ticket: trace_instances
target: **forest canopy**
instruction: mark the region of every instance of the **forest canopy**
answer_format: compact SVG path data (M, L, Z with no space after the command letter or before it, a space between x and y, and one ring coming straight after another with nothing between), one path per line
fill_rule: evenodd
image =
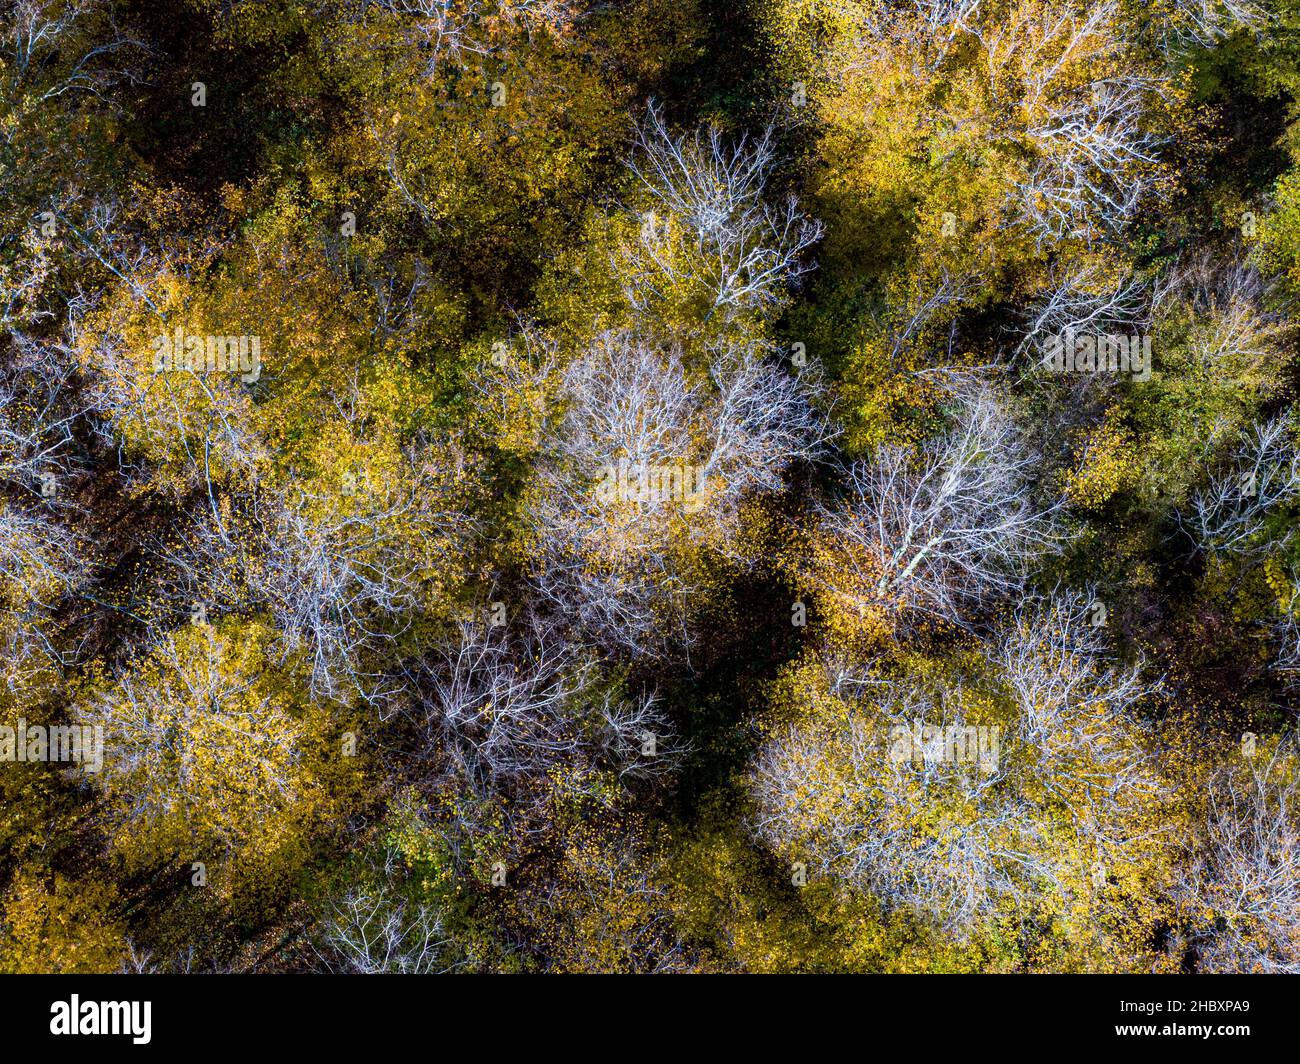
M1300 5L1277 0L0 0L0 973L187 972L1300 972L1300 416L1294 412L1300 315Z

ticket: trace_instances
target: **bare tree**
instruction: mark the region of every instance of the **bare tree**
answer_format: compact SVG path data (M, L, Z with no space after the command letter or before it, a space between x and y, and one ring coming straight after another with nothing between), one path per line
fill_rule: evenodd
M1041 244L1072 236L1090 237L1120 230L1155 187L1162 136L1148 119L1151 108L1172 90L1161 73L1146 70L1121 31L1123 19L1118 0L1090 4L1015 8L1007 20L989 19L977 32L991 60L990 81L1009 67L1020 77L1025 143L1034 156L1017 190L1021 219Z
M0 596L19 613L34 607L40 612L84 580L88 568L75 533L64 518L75 508L68 500L68 480L72 472L73 426L81 412L72 395L73 366L64 347L39 342L16 331L8 336L10 350L0 370L0 480L9 490L9 498L0 499Z
M968 727L961 698L936 699L926 691L831 657L824 660L826 693L846 707L828 720L792 726L769 739L750 773L758 810L755 829L759 837L793 860L807 862L810 875L827 875L873 893L887 907L926 915L950 932L962 934L996 910L1000 899L1018 894L1018 857L1034 844L1037 828L1025 803L1003 798L1004 767L987 774L940 756L891 757L893 735L910 735L922 724L942 730Z
M471 58L485 56L489 49L482 21L486 9L476 0L362 0L356 13L358 18L368 11L380 11L398 18L406 29L408 40L421 52L424 65L423 75L427 78L440 74L444 64L465 65Z
M1044 114L1026 132L1038 155L1019 187L1022 220L1041 243L1094 232L1116 232L1125 225L1154 187L1154 172L1159 162L1159 137L1143 132L1143 117L1155 85L1137 78L1119 78L1097 83L1060 103L1044 104Z
M455 472L446 455L416 441L403 453L404 464L384 484L297 482L261 486L244 499L226 497L198 511L185 547L165 551L180 588L176 598L239 610L266 608L275 624L282 658L305 661L315 698L346 701L357 697L376 706L395 690L386 671L396 663L387 655L418 618L439 605L439 587L453 588L462 577L461 549L473 526L452 495Z
M66 181L60 186L51 181L51 172L24 161L40 157L61 146L83 118L93 121L117 109L113 87L139 80L129 63L144 47L116 23L117 6L102 0L13 0L0 9L0 110L6 117L0 128L0 150L8 161L0 173L0 327L28 328L55 315L54 306L68 298L58 290L73 287L60 282L50 222L65 227L60 205L75 195Z
M459 965L453 958L453 943L443 928L442 917L434 907L405 899L392 885L399 873L398 864L389 850L382 868L376 867L369 878L375 882L357 884L330 902L322 927L325 948L316 952L327 970L359 974L440 974L455 970Z
M981 0L895 0L885 3L862 6L857 15L856 38L845 73L862 72L865 57L899 59L915 77L926 77L934 73L979 23Z
M19 490L40 494L42 473L60 479L71 472L72 429L82 411L74 395L75 358L70 350L62 344L41 342L16 331L9 333L9 346L0 373L0 478Z
M192 944L176 952L168 961L157 961L151 951L140 949L129 936L126 941L127 955L123 961L118 974L146 975L167 972L177 974L189 974L195 970L195 948ZM215 965L204 970L212 974L229 974L228 967Z
M1029 314L1020 350L1049 336L1070 331L1076 334L1096 334L1130 330L1141 327L1148 321L1146 285L1133 276L1112 277L1097 261L1082 260L1065 267L1053 265L1049 270L1048 284L1040 293Z
M83 410L76 397L75 362L61 344L40 342L16 330L8 334L5 352L0 358L0 486L5 490L0 499L0 603L9 611L0 621L0 643L4 658L3 679L12 694L31 691L52 664L63 660L63 652L52 642L49 623L58 604L71 595L82 594L92 569L85 540L77 533L75 519L80 509L72 499L74 475L77 469L73 429Z
M1100 625L1094 624L1093 595L1067 591L1017 609L990 654L1016 706L1016 740L1034 755L1026 767L1044 793L1054 795L1075 822L1076 831L1089 834L1101 854L1127 845L1125 838L1107 829L1116 822L1115 812L1144 796L1160 791L1140 744L1139 710L1159 687L1144 681L1140 665L1113 662Z
M829 593L862 610L884 608L891 613L917 613L960 623L965 609L1020 588L1030 562L1056 546L1058 501L1041 504L1035 498L1033 473L1038 461L1024 446L1020 432L1005 408L986 385L966 385L953 390L949 429L924 443L916 457L894 444L882 447L873 461L856 463L848 470L848 496L842 505L819 505L820 524L831 542L842 544L844 553L813 576Z
M796 461L815 459L832 433L828 418L807 399L803 385L780 369L759 344L743 344L714 348L705 367L687 367L675 346L664 349L628 332L605 332L561 372L558 368L560 413L544 425L538 490L529 512L541 555L539 586L543 595L598 638L641 654L650 649L674 609L671 598L692 588L683 545L708 546L724 551L737 526L741 502L750 492L779 490L785 470Z
M1287 417L1281 416L1253 425L1238 445L1226 466L1211 475L1208 484L1193 493L1188 512L1179 515L1180 526L1202 550L1250 555L1269 550L1289 538L1290 529L1279 533L1280 538L1263 536L1268 520L1279 508L1288 505L1300 492L1300 454L1295 447Z
M1247 31L1258 35L1274 18L1264 5L1254 3L1249 0L1176 0L1171 5L1152 10L1157 20L1155 29L1161 48L1171 55L1193 48L1210 48L1239 31Z
M687 489L701 486L682 482L680 491L623 492L619 479L621 472L694 468L691 433L702 398L702 386L689 382L677 351L661 353L652 346L624 334L599 337L588 353L574 361L562 374L563 413L545 429L537 495L528 512L538 543L537 587L561 617L571 618L577 628L610 645L642 654L657 648L661 633L679 623L683 585L672 529L681 527L686 535L702 533L699 525L686 519ZM613 473L613 490L600 490Z
M0 598L11 608L21 611L34 609L38 612L78 585L84 577L87 567L75 535L63 524L45 515L0 501Z
M445 963L443 955L448 940L442 929L441 918L432 907L395 901L382 891L370 893L353 890L334 903L332 914L325 930L326 939L339 960L330 963L330 968L358 974L396 973L409 974L439 974L454 970L455 966Z
M136 80L136 74L128 68L104 62L106 58L144 45L121 30L114 21L111 5L98 0L16 0L0 23L0 52L7 61L0 69L0 98L18 99L29 93L26 106L37 106L60 96L87 93L106 103L105 90L120 80Z
M975 0L888 0L844 13L857 19L850 38L833 59L830 77L887 104L882 116L915 94L953 131L977 127L982 148L1002 154L1020 173L1007 192L1007 208L1043 248L1072 237L1094 242L1121 229L1156 187L1163 135L1152 115L1161 99L1172 97L1172 81L1164 70L1154 69L1123 32L1125 21L1119 0L1088 4L1069 2L991 6ZM933 103L940 89L956 84L964 86L949 102ZM849 113L872 122L874 108L857 105ZM927 114L923 129L934 120Z
M1181 318L1191 323L1186 343L1199 368L1240 378L1273 377L1293 328L1284 317L1267 306L1273 287L1247 259L1221 259L1204 252L1180 263L1161 277L1154 288L1153 299L1156 325Z
M1274 648L1269 667L1282 675L1287 687L1294 688L1300 681L1300 582L1296 578L1293 568L1288 567L1286 573L1290 593L1285 604L1279 604L1278 616L1268 625L1269 635Z
M1300 973L1300 809L1297 804L1300 781L1295 754L1284 739L1264 763L1224 766L1210 783L1208 816L1189 873L1176 892L1195 925L1200 969L1207 972Z
M414 719L423 736L423 756L431 779L455 780L481 798L496 794L512 794L523 826L533 789L559 766L614 772L623 779L652 777L670 769L684 751L652 690L628 695L602 678L593 654L561 636L554 624L530 609L505 624L493 625L483 619L461 620L454 636L414 669L412 688L417 692Z
M347 13L353 19L360 20L372 12L380 12L397 20L404 30L407 39L421 54L424 78L434 77L448 64L464 68L497 50L502 29L523 31L531 38L535 32L563 36L576 18L576 0L350 0Z
M528 903L533 919L543 930L537 937L546 944L544 960L549 970L562 972L659 974L693 972L695 959L678 931L670 890L670 871L662 857L653 853L640 840L635 826L603 836L579 831L577 838L569 837L558 874Z
M313 692L322 697L343 698L351 691L375 699L360 668L365 650L378 642L395 640L427 602L426 585L430 553L447 555L462 526L457 513L438 511L428 495L413 487L373 508L351 511L341 507L314 512L294 504L276 506L252 584L255 594L269 604L288 655L304 652L310 662ZM421 555L413 536L428 536L429 553Z
M979 289L979 278L972 272L955 273L944 264L932 280L918 274L916 288L907 298L891 305L887 310L882 323L894 365L902 364L907 350L926 341L946 324L948 329L947 341L951 344L955 331L953 320L956 314Z
M783 298L786 287L813 267L801 257L822 236L822 225L803 216L793 195L776 207L764 201L764 191L776 162L771 128L754 141L744 137L729 146L718 128L679 137L668 129L661 110L651 102L637 135L637 151L628 165L644 189L648 205L642 217L640 243L623 251L629 261L616 263L616 269L628 277L627 296L635 307L644 309L648 295L662 295L663 284L690 285L706 293L710 316L716 312L727 315L771 308Z

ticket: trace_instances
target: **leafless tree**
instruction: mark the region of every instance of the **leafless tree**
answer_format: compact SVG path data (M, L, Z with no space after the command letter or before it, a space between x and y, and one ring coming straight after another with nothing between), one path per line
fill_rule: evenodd
M1044 602L1032 602L1017 609L989 654L1016 703L1016 740L1034 755L1027 768L1044 792L1055 795L1076 822L1077 830L1094 834L1093 843L1103 852L1125 845L1124 838L1106 833L1111 813L1143 794L1155 794L1159 788L1150 772L1149 760L1136 741L1141 704L1159 689L1144 679L1140 665L1113 662L1100 625L1094 623L1093 595L1064 590ZM1119 727L1098 729L1098 720L1111 722ZM1080 806L1079 794L1085 795L1086 806Z
M1300 974L1300 809L1297 804L1300 781L1295 756L1284 739L1265 762L1223 767L1210 784L1208 817L1189 874L1179 886L1177 896L1187 909L1190 921L1202 928L1197 935L1199 966L1202 971Z
M358 16L368 11L377 10L398 18L406 29L410 42L421 51L425 67L423 73L426 78L440 73L444 64L465 65L471 58L485 56L489 49L482 21L486 9L476 0L363 0L357 7Z
M0 499L0 602L9 612L0 622L0 645L4 658L3 680L13 693L29 688L49 665L63 660L63 653L52 643L48 623L56 606L69 595L82 594L92 569L86 542L75 529L79 508L72 499L73 476L77 466L72 428L83 411L76 398L75 363L61 344L38 341L16 330L8 334L0 360L0 486L5 490Z
M1258 35L1269 23L1273 17L1264 5L1254 3L1249 0L1178 0L1168 6L1152 11L1156 16L1156 31L1161 47L1169 54L1185 51L1190 48L1210 48L1242 29Z
M437 974L455 970L444 962L443 953L448 941L443 931L440 916L431 907L392 900L384 892L368 893L353 890L334 903L332 916L326 928L326 939L340 960L330 967L357 974L395 973L410 974Z
M1148 324L1148 295L1145 284L1133 276L1110 277L1099 263L1083 260L1063 267L1054 265L1049 272L1048 284L1039 295L1029 314L1020 350L1041 342L1047 337L1069 331L1079 335L1130 331Z
M504 26L531 35L540 31L562 36L568 30L576 15L574 0L351 0L349 13L357 20L376 10L398 20L405 30L408 41L422 53L424 77L434 77L447 63L463 68L493 52L498 45L494 39Z
M0 248L12 241L19 247L12 263L0 263L0 327L9 328L28 327L51 317L53 312L40 306L40 297L53 273L47 242L41 239L35 226L30 226L18 236L0 236Z
M205 507L197 513L185 547L165 552L181 588L177 598L235 609L266 608L277 628L282 656L305 661L314 697L342 701L358 698L377 706L394 689L384 669L393 664L384 654L434 602L430 599L435 579L453 586L461 577L460 550L473 525L451 496L455 470L416 442L405 453L405 467L385 484L371 486L362 479L349 492L341 485L287 483L255 489L248 497Z
M1153 191L1162 138L1147 119L1153 105L1172 90L1160 72L1144 70L1120 29L1123 21L1117 0L1092 4L1018 8L1009 19L988 19L977 32L991 58L990 79L995 80L1004 64L1021 76L1026 144L1035 156L1018 188L1021 219L1042 245L1075 235L1090 237L1116 231L1129 221L1140 202Z
M151 247L136 238L129 228L121 224L121 203L108 197L83 203L80 196L70 195L60 202L54 213L59 223L70 230L83 261L92 261L117 279L136 301L146 306L163 322L165 315L154 299L154 293L170 267L168 251ZM195 260L212 251L210 247L195 250ZM74 217L74 208L79 209L81 217Z
M672 597L692 590L680 553L683 544L709 545L724 552L737 524L741 501L751 492L779 490L785 470L795 461L815 459L832 433L827 417L809 401L802 383L781 370L759 344L742 344L711 349L706 367L688 367L676 347L662 348L628 332L605 332L558 374L561 411L544 426L538 490L529 512L542 562L538 579L542 595L600 639L640 654L651 648L673 611ZM627 470L663 472L671 490L624 491Z
M359 974L440 974L455 970L459 966L454 960L451 940L443 928L441 915L433 907L404 899L394 888L392 882L399 873L391 852L386 854L383 869L375 868L374 885L360 884L352 887L330 903L323 927L324 949L316 952L327 970Z
M622 835L580 844L567 852L569 858L558 877L549 881L531 903L547 932L543 939L550 945L544 960L549 969L563 972L653 974L693 972L695 959L681 937L672 904L669 873L662 858L649 854L633 832Z
M1021 433L1004 406L987 385L969 385L952 391L949 429L924 443L915 457L897 445L884 445L872 461L855 463L848 471L848 498L840 505L819 504L820 523L828 536L847 547L838 566L818 580L834 594L867 608L918 613L960 623L966 608L1019 589L1030 563L1057 545L1059 500L1042 504L1035 497L1034 471L1038 461L1023 444Z
M1017 857L1032 844L1035 828L1025 804L999 797L1005 790L1005 765L988 774L940 757L900 758L891 756L891 734L898 728L909 734L920 724L943 728L966 727L961 698L936 699L928 692L829 656L824 663L829 694L856 708L835 719L829 738L824 728L792 726L767 742L750 775L759 811L755 825L758 836L783 853L809 862L809 874L828 875L872 892L889 908L926 914L951 932L961 933L996 909L999 899L1017 892ZM947 830L916 831L920 822L947 823L956 808L965 814Z
M730 521L740 500L750 491L780 489L784 470L794 461L813 459L832 434L826 416L815 408L801 383L780 370L760 344L723 345L710 350L704 372L689 373L677 348L663 349L628 332L603 333L564 371L563 394L568 404L548 444L565 466L592 477L620 457L635 465L667 465L683 461L692 463L708 497L708 512L719 520ZM647 500L652 508L664 500Z
M41 473L64 478L71 471L72 429L82 411L74 396L75 359L72 352L61 344L42 342L14 330L8 335L9 344L0 369L0 478L19 490L39 494Z
M1143 131L1143 118L1153 86L1138 79L1117 78L1092 84L1091 90L1044 107L1046 113L1026 132L1039 154L1019 187L1022 219L1041 243L1097 231L1116 232L1127 223L1154 186L1150 174L1159 162L1159 138Z
M66 518L74 508L67 500L68 480L73 468L73 425L82 411L72 396L73 365L62 345L42 343L16 331L8 336L8 352L0 369L0 483L8 487L9 498L0 498L0 596L20 613L31 607L44 608L80 583L87 571L81 545Z
M288 654L305 653L311 665L313 692L323 697L344 698L350 690L372 697L358 668L364 649L378 640L391 640L404 630L425 600L421 583L427 571L401 522L418 518L429 536L451 534L457 518L450 514L418 512L426 501L413 489L366 512L339 510L321 517L293 504L276 507L263 549L262 564L252 582L255 593L270 606Z
M1030 4L993 7L975 0L890 0L864 7L851 45L843 50L830 76L888 94L902 70L909 88L927 91L945 78L945 71L961 64L984 86L990 116L948 115L958 128L974 120L987 122L982 142L1015 158L1024 171L1010 193L1008 206L1043 248L1070 236L1091 241L1121 229L1155 187L1162 138L1150 116L1154 104L1173 91L1166 72L1152 69L1122 31L1124 19L1119 2Z
M139 79L131 64L143 51L143 45L115 22L117 6L101 0L14 0L0 9L0 108L7 116L0 131L0 150L11 159L42 155L69 133L78 117L108 113L117 108L113 87ZM58 286L46 211L58 219L62 237L61 203L76 194L65 181L63 188L51 187L47 176L26 165L7 165L0 173L0 326L26 328L55 315L46 297L53 296Z
M1289 504L1300 492L1300 454L1295 447L1287 417L1280 416L1268 421L1257 423L1247 431L1226 466L1211 475L1208 484L1193 493L1187 513L1178 515L1182 528L1202 550L1243 554L1252 554L1273 548L1278 541L1275 537L1266 542L1262 537L1268 519L1278 508ZM1289 536L1289 530L1280 534L1283 540Z
M717 312L727 315L768 308L782 300L786 287L813 267L802 256L822 236L822 225L803 216L793 195L776 207L763 200L776 160L771 128L754 141L744 137L730 146L717 128L683 137L669 131L660 109L651 102L637 135L637 149L629 165L645 191L646 203L639 244L625 251L631 261L616 263L616 268L628 277L627 294L634 307L645 308L647 295L660 295L663 284L690 285L708 294L709 316Z
M1162 276L1154 288L1153 301L1157 324L1180 317L1191 321L1187 342L1190 353L1202 369L1244 377L1248 375L1271 376L1276 365L1281 362L1284 343L1294 330L1282 316L1267 306L1273 285L1246 259L1223 259L1203 253L1178 264Z
M898 0L876 5L864 5L858 15L856 45L845 72L852 73L860 69L861 57L865 55L896 57L916 75L924 76L934 73L961 43L979 24L981 0Z
M525 607L523 614L499 626L482 619L462 620L452 638L412 671L417 707L414 712L431 778L456 780L476 795L511 794L519 806L527 807L530 789L560 766L607 769L625 779L651 777L672 768L684 750L653 692L626 694L603 680L594 655L569 640L545 617Z
M0 98L19 99L27 93L36 106L63 95L87 93L106 103L105 90L119 80L137 81L137 75L128 67L106 63L105 59L133 49L140 49L144 46L114 23L111 5L97 0L15 0L6 16L0 18L0 53L8 61L0 67Z
M1270 639L1274 648L1269 667L1281 674L1284 681L1290 689L1300 683L1300 581L1296 580L1294 570L1288 570L1287 575L1291 590L1285 604L1280 604L1278 616L1268 625Z
M174 455L180 460L175 465L185 471L184 487L204 487L214 498L218 484L234 471L256 481L268 459L268 449L256 426L251 394L236 375L191 372L153 373L151 353L130 349L122 337L101 337L92 356L87 396L98 419L100 435L111 444L129 440L131 453L159 461Z
M0 597L9 607L22 611L47 606L80 583L88 569L75 535L65 525L45 515L0 501Z
M903 357L908 348L921 342L928 342L928 337L944 324L948 324L950 343L954 332L952 321L953 316L979 288L979 279L975 274L967 272L955 273L945 265L929 283L922 282L910 299L900 301L886 312L882 325L889 344L891 357L895 365L904 363Z

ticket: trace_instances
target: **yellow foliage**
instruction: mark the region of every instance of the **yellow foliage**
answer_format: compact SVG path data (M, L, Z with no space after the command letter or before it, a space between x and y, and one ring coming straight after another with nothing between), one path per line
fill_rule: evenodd
M7 895L0 924L0 971L9 974L97 974L117 971L127 952L123 926L117 914L117 892L110 884L86 880L74 881L56 873L49 881L34 872L20 872Z

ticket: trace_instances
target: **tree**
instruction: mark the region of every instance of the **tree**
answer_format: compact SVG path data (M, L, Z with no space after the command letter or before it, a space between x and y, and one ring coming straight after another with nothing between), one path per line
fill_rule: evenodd
M324 949L318 952L327 970L361 974L435 974L453 971L457 967L450 938L444 930L442 917L432 906L404 898L390 883L399 878L399 865L392 851L387 851L382 868L374 869L370 880L357 883L329 902L323 929Z
M1028 316L1022 348L1040 345L1050 336L1068 331L1080 335L1120 332L1127 334L1141 329L1148 319L1147 309L1148 295L1146 286L1134 276L1117 277L1100 262L1084 259L1063 269L1049 268L1046 283Z
M961 624L967 611L1020 588L1030 563L1056 545L1059 502L1039 503L1032 474L1037 463L1004 404L989 387L976 383L961 384L950 392L949 427L921 445L915 457L896 444L882 447L874 460L856 463L847 470L848 494L842 505L818 504L819 532L814 541L807 578L843 629L853 628L852 616L891 626L914 616Z
M897 244L914 224L949 211L965 239L986 247L996 241L1002 258L1031 261L1047 248L1112 237L1158 187L1164 168L1158 151L1170 134L1168 112L1176 97L1172 78L1143 55L1118 0L1098 4L1026 0L993 9L965 0L829 3L780 0L772 5L772 28L821 123L819 153L828 166L818 194L835 208L831 227L839 245L864 239L874 221L888 247ZM954 254L939 244L917 242L916 254Z
M554 379L554 413L538 425L539 477L529 496L526 517L536 547L538 591L560 614L574 617L580 629L608 646L648 654L681 619L681 598L699 586L692 572L704 547L726 553L739 528L742 502L753 493L780 490L784 471L797 462L815 460L832 432L825 416L811 404L802 384L777 367L763 346L753 342L711 349L704 367L688 366L678 346L662 347L635 333L607 330L562 369L553 355L536 370L536 380ZM516 375L505 375L488 386L489 397L499 388L517 393L530 386ZM497 399L509 408L523 402Z
M1270 22L1271 16L1264 7L1246 0L1175 0L1156 9L1161 47L1171 55L1197 48L1210 49L1235 33L1245 30L1258 36Z
M1126 459L1132 501L1161 518L1191 508L1191 495L1208 472L1213 474L1222 449L1236 446L1249 436L1251 423L1268 419L1271 404L1281 395L1288 363L1291 325L1277 310L1278 287L1253 264L1235 254L1200 253L1187 256L1159 274L1151 288L1149 325L1141 319L1126 332L1149 340L1152 372L1126 380L1123 387L1096 387L1111 378L1100 377L1088 388L1094 406L1104 399L1111 430L1118 428L1132 440ZM1067 403L1080 407L1080 388L1067 396Z
M1205 550L1249 555L1272 550L1278 544L1264 534L1272 514L1292 501L1300 491L1300 455L1296 450L1287 417L1278 417L1251 427L1235 450L1228 465L1212 474L1207 485L1193 492L1188 513L1179 517L1184 529L1197 545ZM1289 537L1290 529L1280 532L1284 539Z
M823 226L804 217L793 194L778 206L770 206L763 197L776 163L772 127L751 143L746 137L729 146L716 126L687 136L674 135L665 123L662 111L652 101L636 134L636 152L628 165L641 186L645 205L640 215L640 241L622 248L616 270L627 278L626 296L634 308L650 311L653 300L667 300L671 290L699 293L704 321L719 313L725 318L770 311L784 302L788 288L813 267L803 256L823 235Z
M594 779L604 772L623 782L651 778L671 770L684 750L654 691L629 692L602 676L594 656L567 641L547 617L531 611L495 627L486 616L461 621L452 638L434 650L418 668L417 702L410 712L422 738L419 773L428 784L456 783L482 804L500 795L511 799L517 827L536 831L535 819L549 800L547 782L559 773Z
M330 801L322 788L327 721L305 708L292 675L276 670L266 656L270 633L262 624L195 625L163 633L108 685L73 709L74 722L104 728L104 767L94 780L104 791L114 845L133 863L151 863L166 853L215 864L234 858L255 867L292 849L307 825Z
M134 65L143 53L142 43L117 21L117 5L101 0L16 0L0 12L0 246L0 328L30 329L62 316L65 294L78 286L67 282L74 273L84 282L79 270L65 273L69 258L62 246L68 234L60 214L76 197L76 187L112 187L112 120L120 111L114 90L140 80Z
M26 687L60 656L46 629L54 609L69 596L80 592L91 572L86 544L71 521L78 509L70 499L75 457L73 432L82 411L74 399L73 364L62 346L46 344L15 331L9 335L10 356L0 371L0 482L8 490L0 502L0 603L6 611L0 618L0 637L8 647L5 675L12 692Z
M1296 758L1284 740L1249 765L1224 764L1209 781L1209 810L1196 842L1190 873L1180 884L1176 894L1193 926L1200 970L1212 972L1300 973L1300 820L1296 806L1298 781Z
M786 859L805 862L809 872L874 895L886 909L918 913L943 932L964 938L1025 920L1075 942L1079 956L1091 954L1095 963L1114 963L1089 945L1099 908L1113 948L1137 954L1149 929L1150 883L1161 874L1167 793L1147 753L1138 708L1151 691L1135 667L1112 664L1090 623L1084 597L1072 594L1020 608L968 666L903 659L901 672L886 662L863 666L835 652L812 653L792 670L777 689L790 721L773 733L750 770L756 833ZM1141 926L1126 928L1103 897L1113 893L1142 904Z
M0 972L11 974L101 974L115 971L126 952L119 898L113 884L86 879L73 881L62 875L43 876L33 871L23 871L15 878L6 897L0 927Z
M559 840L559 863L556 874L520 900L521 915L545 971L560 973L649 974L693 972L695 958L678 933L671 906L668 868L659 847L644 837L651 829L636 817L620 830L603 825L581 826Z
M628 88L593 38L569 32L584 5L555 0L403 0L352 7L345 25L322 41L324 52L345 72L345 84L364 87L355 100L363 120L334 138L344 171L378 194L368 225L386 234L376 248L410 252L432 266L436 277L498 315L496 294L511 302L523 299L542 264L569 240L569 227L626 133Z
M200 510L189 546L170 555L186 600L236 610L265 609L274 623L281 662L302 662L309 676L314 698L345 702L355 698L377 705L392 688L383 671L395 664L396 647L424 615L449 612L449 593L459 582L456 547L468 527L465 517L452 508L434 480L417 465L405 467L403 476L374 491L359 479L350 494L340 485L291 486L259 493L241 511Z

